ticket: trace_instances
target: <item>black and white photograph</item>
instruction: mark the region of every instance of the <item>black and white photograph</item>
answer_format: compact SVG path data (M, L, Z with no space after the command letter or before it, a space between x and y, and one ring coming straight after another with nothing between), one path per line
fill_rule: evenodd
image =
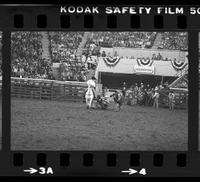
M0 151L2 147L2 31L0 31Z
M120 31L116 32L110 31L93 32L73 31L13 31L11 35L11 150L43 150L56 151L60 150L71 151L168 151L188 151L188 68L189 64L188 55L188 32L150 32Z

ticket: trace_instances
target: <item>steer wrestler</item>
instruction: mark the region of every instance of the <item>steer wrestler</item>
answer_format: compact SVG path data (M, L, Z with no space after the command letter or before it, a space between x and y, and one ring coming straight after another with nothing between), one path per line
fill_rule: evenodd
M175 95L172 90L171 92L170 90L168 97L169 101L169 108L170 110L174 110L175 102Z

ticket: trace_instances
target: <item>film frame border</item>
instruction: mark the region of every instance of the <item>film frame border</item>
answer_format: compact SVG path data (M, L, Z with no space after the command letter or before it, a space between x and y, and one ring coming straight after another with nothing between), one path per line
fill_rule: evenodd
M23 166L30 167L30 160L33 166L50 165L54 166L56 164L55 170L60 169L53 175L61 175L72 176L76 175L84 176L88 176L88 172L95 176L125 176L121 174L119 169L124 169L131 167L130 162L130 155L138 155L140 160L136 159L136 164L139 160L139 168L144 167L152 171L146 176L165 176L166 173L172 176L181 175L183 176L198 175L198 171L195 167L198 167L198 158L199 154L198 149L198 140L197 136L198 132L198 109L192 109L189 107L195 103L198 108L198 102L195 98L198 94L198 87L194 87L199 82L195 78L198 74L198 38L199 27L196 23L193 18L187 16L187 20L193 19L194 24L187 22L187 27L178 29L173 27L176 23L175 19L170 17L163 17L165 24L173 19L172 26L158 28L154 29L154 15L147 15L149 16L140 15L140 19L141 27L137 28L124 27L124 20L130 15L117 16L117 28L107 28L106 17L102 16L100 18L104 26L102 27L95 27L95 23L93 28L84 28L84 15L70 15L72 25L74 26L67 28L60 28L60 15L59 13L54 16L54 12L47 10L47 27L38 28L36 22L37 18L34 18L35 22L29 21L31 18L27 16L29 11L26 13L22 12L19 7L5 7L7 14L0 23L2 26L1 31L3 31L3 63L2 67L3 71L2 116L2 149L0 158L7 163L1 173L0 170L0 175L12 175L21 176L27 174L23 174ZM167 31L188 32L188 44L189 60L197 60L193 63L189 63L189 105L188 115L189 119L197 115L192 126L188 120L188 151L123 151L95 151L85 151L81 152L75 151L64 151L60 152L46 151L10 151L11 122L10 113L11 115L10 100L10 75L6 73L10 73L10 35L12 31L21 31L29 30L34 31L76 31L81 29L81 31L145 31L158 31L162 32ZM24 27L13 28L14 22L14 15L25 15ZM64 168L60 166L60 161L59 156L64 153L66 153L69 158L69 166ZM84 160L88 158L93 161L93 164L86 167L84 167ZM155 167L155 157L159 161L164 162L163 165ZM47 154L46 165L42 158L43 154ZM37 158L41 158L43 162L37 165ZM45 7L36 7L40 8L42 12L45 12ZM103 170L103 174L95 173L99 170ZM74 172L78 169L82 170L82 172ZM95 22L97 14L93 16ZM36 17L33 12L32 18ZM34 28L30 27L33 22ZM16 165L17 166L13 166L13 160ZM81 25L81 28L74 25ZM149 21L144 21L147 17ZM110 163L110 167L105 163ZM172 173L175 169L177 173ZM56 28L52 26L57 24ZM91 159L91 154L93 155L93 159ZM21 167L20 161L23 162ZM12 9L14 13L10 13ZM196 20L198 20L198 16L196 16ZM101 168L104 167L105 171ZM171 173L168 172L172 169ZM6 24L2 24L3 21Z

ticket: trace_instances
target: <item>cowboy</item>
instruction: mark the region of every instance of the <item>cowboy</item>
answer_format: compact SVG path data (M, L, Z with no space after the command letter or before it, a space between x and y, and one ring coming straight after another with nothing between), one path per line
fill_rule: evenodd
M127 95L128 93L127 98L128 98L127 105L133 105L134 103L134 85L130 85L132 86L127 90Z
M159 101L159 95L158 88L155 89L155 94L153 96L154 101L153 105L157 110L159 106L159 104L158 99Z
M153 106L154 101L153 97L155 93L155 91L153 87L150 91L150 95L149 98L150 96L149 101L149 106Z
M122 93L123 99L122 97L122 101L125 105L126 100L126 96L127 86L126 82L124 80L122 87Z
M148 92L146 88L144 90L143 102L141 103L145 106L149 105L148 104Z
M170 90L168 97L169 101L169 108L170 110L174 110L175 102L175 95L172 90L171 92Z
M144 84L141 82L139 89L140 92L143 92L144 90Z
M119 91L115 90L115 91L116 92L109 97L113 97L114 102L117 104L118 110L119 112L121 110L121 106L123 101L122 99L122 95Z
M134 92L134 104L138 104L138 96L139 88L137 84L138 83L135 83Z
M125 97L125 93L126 93L127 86L126 82L123 82L122 91L124 97Z

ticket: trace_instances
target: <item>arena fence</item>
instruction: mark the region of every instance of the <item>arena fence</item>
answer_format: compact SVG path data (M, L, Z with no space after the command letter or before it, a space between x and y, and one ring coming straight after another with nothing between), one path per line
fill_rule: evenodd
M11 96L14 97L24 98L37 99L61 100L82 101L83 101L85 90L87 87L86 83L84 82L63 81L50 80L42 79L20 78L17 78L11 77Z
M175 108L186 109L188 108L188 89L176 88L170 88L170 89L175 95L175 101L174 99L175 104ZM168 107L169 104L168 103L169 100L168 99L169 90L168 89L164 89L160 91L159 104L162 107Z
M67 100L76 102L84 102L85 89L87 88L87 84L85 82L69 81L61 81L42 79L21 78L17 78L11 77L11 96L14 97L22 98L37 99L60 100L65 101L63 100ZM173 90L175 94L175 104L176 108L187 108L188 106L188 93L187 89L171 88L169 89ZM160 94L159 102L161 107L168 107L168 96L169 90L162 90ZM97 92L100 94L102 91L102 86L101 84L97 84Z

